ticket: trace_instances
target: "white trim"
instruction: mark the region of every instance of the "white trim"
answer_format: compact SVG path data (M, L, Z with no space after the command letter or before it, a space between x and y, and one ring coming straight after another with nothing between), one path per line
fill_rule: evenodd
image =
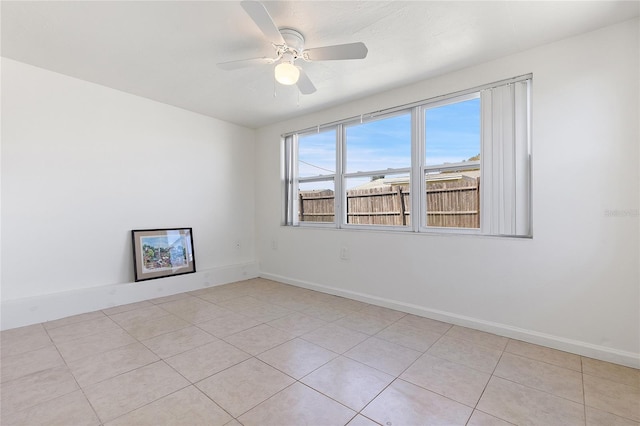
M336 226L335 222L324 222L304 221L299 221L296 225L292 225L295 227L304 228L322 228L337 229Z
M485 235L480 228L472 228L450 227L445 227L431 226L427 227L426 225L420 229L420 233L429 234L449 234L472 235ZM512 237L510 236L504 236L507 237Z
M392 225L370 224L355 224L343 223L341 229L369 230L377 230L399 232L413 232L412 226L408 225L404 226L400 225Z
M269 273L261 272L260 277L300 287L357 300L363 302L425 317L487 332L506 337L544 346L555 349L635 368L640 368L640 354L611 348L531 330L524 329L503 324L425 307L413 304L333 287Z
M440 165L423 166L424 172L431 172L454 171L458 171L475 170L481 168L481 162L478 160L474 160L470 161L454 163L447 163Z
M334 228L341 228L345 216L346 208L346 196L343 197L345 182L344 174L345 154L345 130L344 126L336 126L336 164L335 168L336 172L336 178L334 182Z
M319 176L309 177L300 177L297 180L299 185L301 183L313 182L334 181L335 181L335 175L317 175Z
M368 177L384 174L382 175L410 174L411 170L410 166L405 168L400 168L396 169L392 168L382 169L384 170L361 171L349 173L345 173L344 176L345 179L349 178Z
M419 106L412 109L412 165L410 185L411 209L410 213L411 229L415 233L420 232L421 227L426 224L426 216L421 213L425 211L426 199L426 183L422 169L425 155L424 136L425 133L424 106ZM417 216L414 212L418 212Z
M0 305L1 318L0 329L4 330L53 320L112 307L181 293L258 277L259 273L259 267L257 261L211 268L199 271L195 273L136 283L132 282L67 291L11 300L2 301Z
M281 199L283 202L285 207L281 214L281 224L286 225L293 224L292 218L293 200L292 202L293 192L293 162L291 155L293 148L293 142L294 134L286 137L282 137L280 146L281 150L281 157L285 159L285 161L281 162L280 173L280 179L282 184L281 193Z
M480 94L481 89L475 89L477 90L469 89L465 94L457 96L449 97L441 97L442 99L430 101L425 102L423 114L426 110L441 107L446 105L450 105L475 99L480 99L481 95Z
M291 196L291 216L289 220L290 224L295 226L299 224L298 211L299 211L298 198L299 181L298 158L298 142L300 135L294 134L291 140L291 152L290 159L292 163L291 169L293 174L289 180L292 187L290 192Z

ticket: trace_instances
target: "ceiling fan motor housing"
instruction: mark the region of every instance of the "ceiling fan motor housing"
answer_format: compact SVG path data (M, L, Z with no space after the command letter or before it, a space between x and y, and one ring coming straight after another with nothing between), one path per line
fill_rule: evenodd
M282 53L288 53L292 54L295 59L302 57L302 53L304 49L304 38L301 33L294 29L288 28L278 28L285 42L284 48L282 49Z

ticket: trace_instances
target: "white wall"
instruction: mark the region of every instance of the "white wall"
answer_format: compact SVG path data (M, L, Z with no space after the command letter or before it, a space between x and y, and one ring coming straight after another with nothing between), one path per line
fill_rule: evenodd
M262 275L295 284L327 291L598 358L639 366L640 340L639 209L639 50L638 19L549 45L331 109L258 129L257 148L256 200L257 248ZM533 72L533 197L534 239L518 239L470 236L404 234L377 232L293 228L280 226L282 195L280 175L280 137L282 133L481 85ZM341 246L349 247L350 261L339 260ZM607 216L607 211L615 211L626 216Z
M235 280L257 275L254 248L254 180L253 169L255 133L249 129L3 58L2 63L2 271L1 279L2 327L7 328ZM193 227L197 273L179 277L134 283L130 230L165 227Z

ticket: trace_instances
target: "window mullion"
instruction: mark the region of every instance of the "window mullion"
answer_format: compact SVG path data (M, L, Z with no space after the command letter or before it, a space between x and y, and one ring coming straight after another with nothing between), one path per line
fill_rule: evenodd
M291 169L292 163L291 154L291 141L294 136L290 135L282 138L282 151L284 156L284 160L281 167L281 177L284 183L284 187L282 189L282 198L285 207L281 216L281 224L290 225L291 211L291 198L290 194L292 183L291 177L292 175Z
M337 228L341 228L343 225L346 212L346 194L344 190L344 155L345 151L344 134L344 126L341 124L336 127L336 171L334 185L335 194L334 205L335 223Z
M412 160L411 183L410 192L411 190L411 210L410 208L412 229L415 232L419 232L423 222L423 218L426 217L425 206L426 193L423 168L424 164L424 114L422 105L412 108Z
M299 193L299 189L298 178L299 174L298 165L298 142L299 136L294 134L292 142L292 156L291 154L292 162L292 179L291 177L292 190L290 191L291 199L291 223L296 226L299 225L299 220L297 212L299 207L298 203Z

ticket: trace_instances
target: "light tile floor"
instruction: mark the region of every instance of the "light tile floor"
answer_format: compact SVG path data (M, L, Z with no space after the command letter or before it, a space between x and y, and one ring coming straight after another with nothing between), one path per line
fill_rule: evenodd
M262 279L251 280L127 305L1 332L1 425L14 425L137 425L351 425L558 425L640 425L640 370L633 369L367 304Z

